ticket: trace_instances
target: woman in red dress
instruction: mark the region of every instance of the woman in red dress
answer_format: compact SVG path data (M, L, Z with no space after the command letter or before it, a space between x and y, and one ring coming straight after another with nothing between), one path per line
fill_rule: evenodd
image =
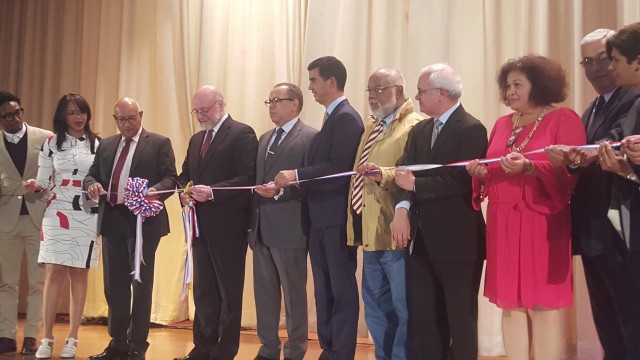
M586 141L584 128L578 115L570 109L551 105L565 100L567 85L563 69L557 62L541 56L530 55L509 61L502 66L497 79L503 101L515 112L501 117L496 122L490 137L487 157L501 160L485 166L473 160L466 168L474 178L474 207L479 208L482 200L488 196L487 223L487 259L484 295L503 310L502 322L505 347L509 360L529 359L531 348L535 358L549 360L560 359L564 351L563 309L573 305L572 283L570 197L577 179L563 168L555 167L544 158L544 152L539 156L526 153L554 144L581 145Z

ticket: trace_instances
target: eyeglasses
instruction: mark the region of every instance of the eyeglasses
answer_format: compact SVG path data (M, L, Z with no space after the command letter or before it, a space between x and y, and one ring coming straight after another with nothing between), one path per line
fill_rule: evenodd
M69 112L65 112L65 115L69 117L83 117L87 116L87 113L82 112L68 111Z
M442 90L439 88L430 88L422 90L418 88L417 93L418 96L421 96L427 92L433 90Z
M19 119L23 116L24 112L24 110L22 107L14 112L4 114L0 116L0 119L6 121L11 121L15 118Z
M385 89L397 86L401 86L400 85L394 84L395 85L381 86L377 86L373 88L368 88L364 90L367 92L381 94Z
M196 109L194 109L191 111L191 115L202 116L204 116L208 114L208 113L213 107L215 105L222 102L222 100L216 100L208 109L204 110Z
M610 64L610 60L607 56L602 56L597 58L586 57L581 60L579 64L585 68L589 69L595 67L595 66L602 67L606 67Z
M274 97L276 98L271 98L264 101L265 106L268 107L271 105L276 106L282 101L292 101L296 99L290 98L282 98Z
M120 125L124 125L128 123L128 124L132 124L138 121L139 117L137 115L135 116L131 116L124 118L122 117L116 118L116 120Z

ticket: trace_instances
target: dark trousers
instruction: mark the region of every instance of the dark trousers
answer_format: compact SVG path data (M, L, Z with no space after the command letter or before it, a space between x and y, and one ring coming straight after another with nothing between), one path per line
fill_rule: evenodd
M194 302L196 307L193 331L194 335L194 348L190 355L195 358L206 358L222 360L233 359L238 352L240 335L247 243L245 239L227 242L215 242L202 237L195 240L193 245L194 267Z
M593 316L600 341L605 353L605 360L621 360L640 359L640 253L636 252L622 255L612 250L609 254L597 256L582 256Z
M140 268L141 282L133 281L134 255L135 237L103 237L104 286L106 299L109 307L108 320L108 332L112 339L108 347L119 350L145 352L149 345L147 341L149 331L154 277L155 255L160 238L145 238L143 242L143 258L145 263Z
M323 350L320 360L335 359L353 359L355 354L359 309L359 301L358 288L355 275L357 262L357 247L347 246L345 225L340 226L311 229L309 240L309 253L313 275L317 317L317 331L320 345Z
M478 360L477 343L478 338L477 325L478 310L477 301L483 263L482 261L436 261L428 257L422 240L417 240L409 260L409 321L414 336L418 359L441 360Z

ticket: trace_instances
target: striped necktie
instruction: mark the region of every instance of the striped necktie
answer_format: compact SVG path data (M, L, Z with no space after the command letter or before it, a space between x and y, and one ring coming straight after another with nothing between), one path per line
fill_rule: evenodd
M383 132L384 128L384 120L380 120L373 129L369 136L365 145L363 148L358 167L366 163L370 154L371 149L374 143L379 136ZM361 214L363 206L363 181L364 179L362 175L356 174L354 178L352 196L352 206L356 214Z

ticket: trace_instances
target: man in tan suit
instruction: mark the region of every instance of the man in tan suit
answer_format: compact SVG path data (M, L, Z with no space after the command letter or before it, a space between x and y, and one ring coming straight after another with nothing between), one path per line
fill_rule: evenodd
M40 234L42 219L47 199L45 192L24 194L22 182L27 179L35 178L37 174L39 152L45 139L53 134L49 131L29 126L21 120L24 114L19 98L7 91L0 93L0 122L2 137L0 141L0 222L0 286L0 354L16 352L16 337L18 290L18 285L23 253L26 252L29 289L27 317L24 332L22 354L31 355L37 350L36 339L39 333L42 321L43 269L37 265L40 242Z

